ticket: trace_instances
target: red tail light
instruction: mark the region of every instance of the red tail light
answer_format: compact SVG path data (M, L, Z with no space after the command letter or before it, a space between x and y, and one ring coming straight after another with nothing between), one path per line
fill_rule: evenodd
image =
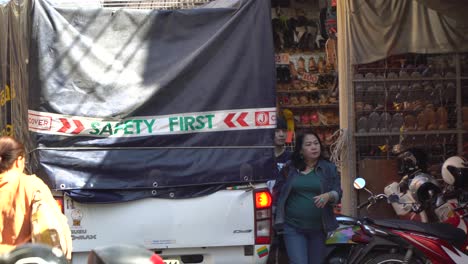
M271 207L272 199L271 194L267 191L260 191L255 193L255 203L256 209L269 208Z
M255 244L271 244L271 229L272 215L271 211L272 199L270 192L266 189L261 189L257 190L254 190L255 222Z
M57 204L59 207L61 212L64 213L64 204L63 197L54 197L55 201L56 199Z

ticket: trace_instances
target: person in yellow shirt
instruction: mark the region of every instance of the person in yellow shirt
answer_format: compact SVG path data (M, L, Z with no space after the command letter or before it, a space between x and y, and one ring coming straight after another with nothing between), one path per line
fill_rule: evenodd
M66 218L55 201L49 188L41 179L34 175L28 175L24 173L25 165L25 149L23 145L12 137L2 136L0 139L0 254L7 252L20 245L27 243L41 243L60 248L68 259L71 259L71 233Z

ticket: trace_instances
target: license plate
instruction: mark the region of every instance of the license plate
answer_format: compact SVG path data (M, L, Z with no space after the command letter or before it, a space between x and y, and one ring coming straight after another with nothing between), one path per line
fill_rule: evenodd
M180 260L176 259L165 259L163 260L165 264L181 264Z

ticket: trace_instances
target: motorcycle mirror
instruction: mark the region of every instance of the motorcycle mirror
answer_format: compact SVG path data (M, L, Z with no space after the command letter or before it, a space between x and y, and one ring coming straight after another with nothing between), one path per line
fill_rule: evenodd
M399 201L399 196L396 194L390 194L392 195L388 196L388 201L391 203L398 203Z
M356 178L354 181L354 185L353 183L354 188L359 190L364 188L366 186L366 182L365 179L361 178Z

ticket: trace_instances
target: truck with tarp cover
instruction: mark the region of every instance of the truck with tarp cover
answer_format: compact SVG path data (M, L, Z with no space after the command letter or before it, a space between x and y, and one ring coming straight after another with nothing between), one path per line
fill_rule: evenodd
M272 176L275 167L272 148L276 118L275 97L275 69L269 0L196 1L192 8L133 8L136 1L127 1L130 5L109 1L18 0L0 2L0 69L1 93L0 126L3 134L12 135L23 141L28 151L28 170L43 179L63 200L63 210L69 220L73 238L73 263L85 263L89 251L97 247L118 244L136 244L153 250L165 258L167 263L265 263L268 255L271 231L271 197L265 184Z

